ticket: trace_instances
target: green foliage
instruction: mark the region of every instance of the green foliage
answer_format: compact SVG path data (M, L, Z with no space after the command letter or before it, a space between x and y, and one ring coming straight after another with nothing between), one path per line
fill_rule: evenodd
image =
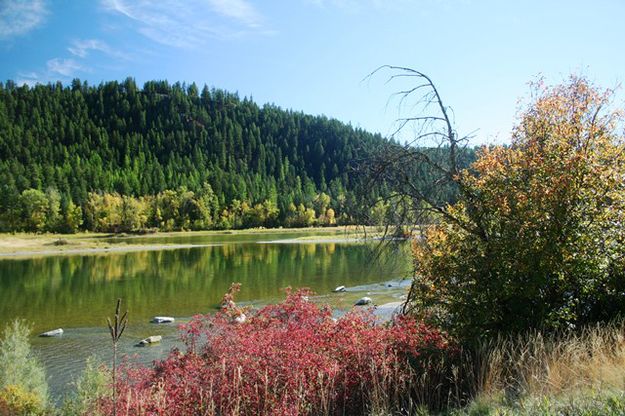
M29 231L39 232L44 231L48 222L47 219L47 215L49 208L49 202L46 196L42 191L35 189L27 189L22 192L20 199L22 210L22 216L24 223L24 228Z
M414 245L418 276L414 289L414 303L437 315L443 324L463 335L473 337L502 332L515 332L533 328L555 329L608 320L625 311L625 267L623 229L625 217L625 150L622 137L615 132L619 122L619 113L606 112L611 93L600 93L583 79L573 77L567 84L553 88L539 86L535 99L521 116L519 125L514 129L512 146L483 149L471 169L463 171L456 179L462 192L460 201L441 212L439 225L430 228L424 240Z
M11 397L17 401L21 396L25 400L24 404L37 403L41 407L46 406L48 395L48 388L43 367L39 361L32 352L28 337L30 333L29 327L19 320L15 320L6 327L0 340L0 389L4 390L4 399Z
M79 231L80 227L83 223L83 216L81 207L76 205L70 200L66 200L62 207L62 218L60 226L54 231L59 231L63 233L75 233Z
M313 225L315 221L315 213L314 209L310 208L306 208L303 204L299 204L296 208L294 204L291 204L289 207L287 216L286 221L286 225L292 227L309 227Z
M112 380L110 371L104 366L98 365L93 357L87 359L85 368L79 379L75 383L76 392L73 395L65 399L59 411L62 416L82 416L88 414L98 416L97 409L97 403L101 400L111 399L111 391L110 387Z

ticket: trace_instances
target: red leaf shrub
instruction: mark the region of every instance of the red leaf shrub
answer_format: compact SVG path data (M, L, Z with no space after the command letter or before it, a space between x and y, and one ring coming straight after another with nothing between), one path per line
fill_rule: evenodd
M155 364L154 368L128 372L119 385L118 414L177 415L228 415L251 414L259 415L362 414L368 409L409 395L411 383L415 382L416 373L407 362L418 362L448 349L448 344L442 332L404 316L387 325L377 325L370 310L351 312L337 320L333 319L329 307L321 307L306 300L307 291L289 292L282 303L264 307L240 323L234 322L243 312L228 298L222 311L213 316L197 316L181 328L188 351L172 351L166 359Z

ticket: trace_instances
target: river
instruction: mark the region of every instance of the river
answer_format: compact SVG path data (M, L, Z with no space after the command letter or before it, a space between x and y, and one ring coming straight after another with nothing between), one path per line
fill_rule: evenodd
M92 355L104 362L110 360L110 342L105 317L112 316L117 297L123 299L123 308L129 310L129 326L120 343L120 350L127 359L144 363L163 357L172 347L178 345L177 325L196 314L214 312L231 283L239 281L242 285L237 301L256 307L281 300L284 287L308 287L317 294L312 301L329 304L341 311L348 310L359 297L367 295L378 304L400 299L404 293L410 274L410 261L406 246L380 248L379 244L340 240L341 232L336 230L322 232L316 230L294 233L247 233L204 235L184 234L171 237L135 237L110 240L111 245L122 243L141 244L191 244L197 247L158 250L45 256L26 258L4 258L0 260L0 317L4 323L20 317L32 325L34 334L57 328L64 328L63 336L56 338L32 338L33 347L46 368L52 396L58 400L64 392L70 391L72 382L82 370L86 359ZM133 347L138 340L151 335L163 335L161 345L142 348ZM176 324L154 325L149 319L157 314L176 317ZM347 292L333 294L331 290L340 285L347 286Z

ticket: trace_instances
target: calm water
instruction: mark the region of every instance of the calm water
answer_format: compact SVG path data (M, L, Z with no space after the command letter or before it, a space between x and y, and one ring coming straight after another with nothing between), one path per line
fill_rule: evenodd
M192 236L122 240L129 243L145 242L149 244L210 244L210 246L170 250L82 255L53 256L25 259L0 259L0 317L5 323L19 316L32 323L35 333L60 327L66 331L62 338L33 338L33 345L47 368L53 395L58 396L81 370L87 357L93 355L102 360L108 360L110 343L104 317L112 315L115 301L120 296L129 310L130 322L121 347L134 360L146 363L163 356L177 341L176 325L150 325L150 317L157 315L173 316L181 323L194 314L212 312L232 282L242 282L242 289L238 297L239 301L259 305L279 300L285 287L309 287L319 295L315 300L345 309L365 293L382 303L396 299L405 292L399 281L410 274L409 256L405 253L388 250L380 255L372 244L325 242L276 242L283 239L298 237L306 234L251 234ZM158 334L165 336L162 345L135 349L134 344L143 337ZM330 290L339 285L345 285L350 289L347 293L333 294Z

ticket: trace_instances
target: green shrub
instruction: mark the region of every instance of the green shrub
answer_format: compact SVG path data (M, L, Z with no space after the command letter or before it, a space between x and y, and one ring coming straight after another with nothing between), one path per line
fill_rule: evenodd
M20 320L16 320L7 326L0 341L0 390L10 386L14 386L29 394L33 394L44 407L48 399L48 387L43 366L33 353L29 341L30 328Z
M76 390L75 394L65 400L60 410L61 415L66 416L98 415L97 407L98 401L105 399L109 399L111 395L111 373L104 366L98 365L93 357L87 358L86 367L80 377L75 383Z

